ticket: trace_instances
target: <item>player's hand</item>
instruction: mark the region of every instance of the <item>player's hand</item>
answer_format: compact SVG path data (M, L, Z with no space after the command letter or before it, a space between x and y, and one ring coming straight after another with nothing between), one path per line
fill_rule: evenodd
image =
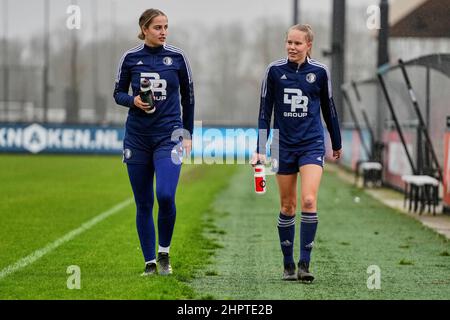
M255 152L254 154L253 152L252 158L250 162L250 164L254 167L257 163L258 161L262 164L264 165L266 162L266 156L264 154L260 154Z
M333 158L336 159L336 160L341 158L342 154L342 149L338 150L333 150Z
M142 101L140 96L138 95L134 97L134 105L138 108L144 111L148 111L150 109L150 105L149 104Z
M192 140L188 139L183 139L182 144L182 146L186 156L189 157L191 153L192 147Z

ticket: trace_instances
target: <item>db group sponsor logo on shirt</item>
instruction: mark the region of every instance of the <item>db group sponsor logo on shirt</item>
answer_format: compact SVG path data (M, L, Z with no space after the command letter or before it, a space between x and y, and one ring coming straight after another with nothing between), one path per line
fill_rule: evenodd
M284 117L306 117L308 110L308 104L309 100L307 96L304 96L301 90L297 89L285 88L284 91L284 103L291 106L290 112L284 112Z

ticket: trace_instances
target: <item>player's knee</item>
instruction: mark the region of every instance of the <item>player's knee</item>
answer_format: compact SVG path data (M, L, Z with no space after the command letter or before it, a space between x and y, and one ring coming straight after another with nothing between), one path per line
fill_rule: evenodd
M295 215L296 209L296 203L294 202L285 202L287 203L282 203L281 207L281 211L284 215L291 216Z
M313 209L316 205L316 197L312 195L306 195L308 196L304 196L302 200L302 205L304 209Z
M175 196L172 194L168 192L161 192L157 194L158 204L160 207L164 207L173 205L175 201Z
M147 201L136 202L137 214L140 215L150 215L152 214L153 206L153 202Z

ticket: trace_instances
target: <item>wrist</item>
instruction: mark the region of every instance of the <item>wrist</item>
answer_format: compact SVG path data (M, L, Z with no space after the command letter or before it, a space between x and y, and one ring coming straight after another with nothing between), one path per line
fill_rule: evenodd
M130 102L129 104L130 108L137 107L135 103L136 96L130 96Z

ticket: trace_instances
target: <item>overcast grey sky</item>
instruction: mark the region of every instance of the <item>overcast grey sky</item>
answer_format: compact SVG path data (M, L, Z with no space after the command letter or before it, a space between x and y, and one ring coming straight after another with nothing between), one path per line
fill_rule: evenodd
M135 25L137 30L137 21L140 14L147 8L152 7L161 9L168 15L170 24L178 26L190 23L202 23L208 26L232 22L246 25L251 27L251 22L258 18L292 20L293 0L161 0L157 1L141 0L50 0L50 29L55 30L65 27L65 22L69 15L65 12L71 3L77 3L81 9L81 33L84 40L90 39L92 34L94 7L95 5L98 11L96 21L100 22L99 29L99 35L109 36L113 27L112 21L117 22L116 27L119 31L126 26ZM7 30L9 37L25 39L43 31L44 0L1 0L1 38L5 35L4 18L5 7L8 7L8 21ZM331 19L330 12L333 0L300 0L300 17L306 19L301 13L306 10L324 14L324 20ZM347 0L348 6L367 6L371 4L378 4L380 0Z

